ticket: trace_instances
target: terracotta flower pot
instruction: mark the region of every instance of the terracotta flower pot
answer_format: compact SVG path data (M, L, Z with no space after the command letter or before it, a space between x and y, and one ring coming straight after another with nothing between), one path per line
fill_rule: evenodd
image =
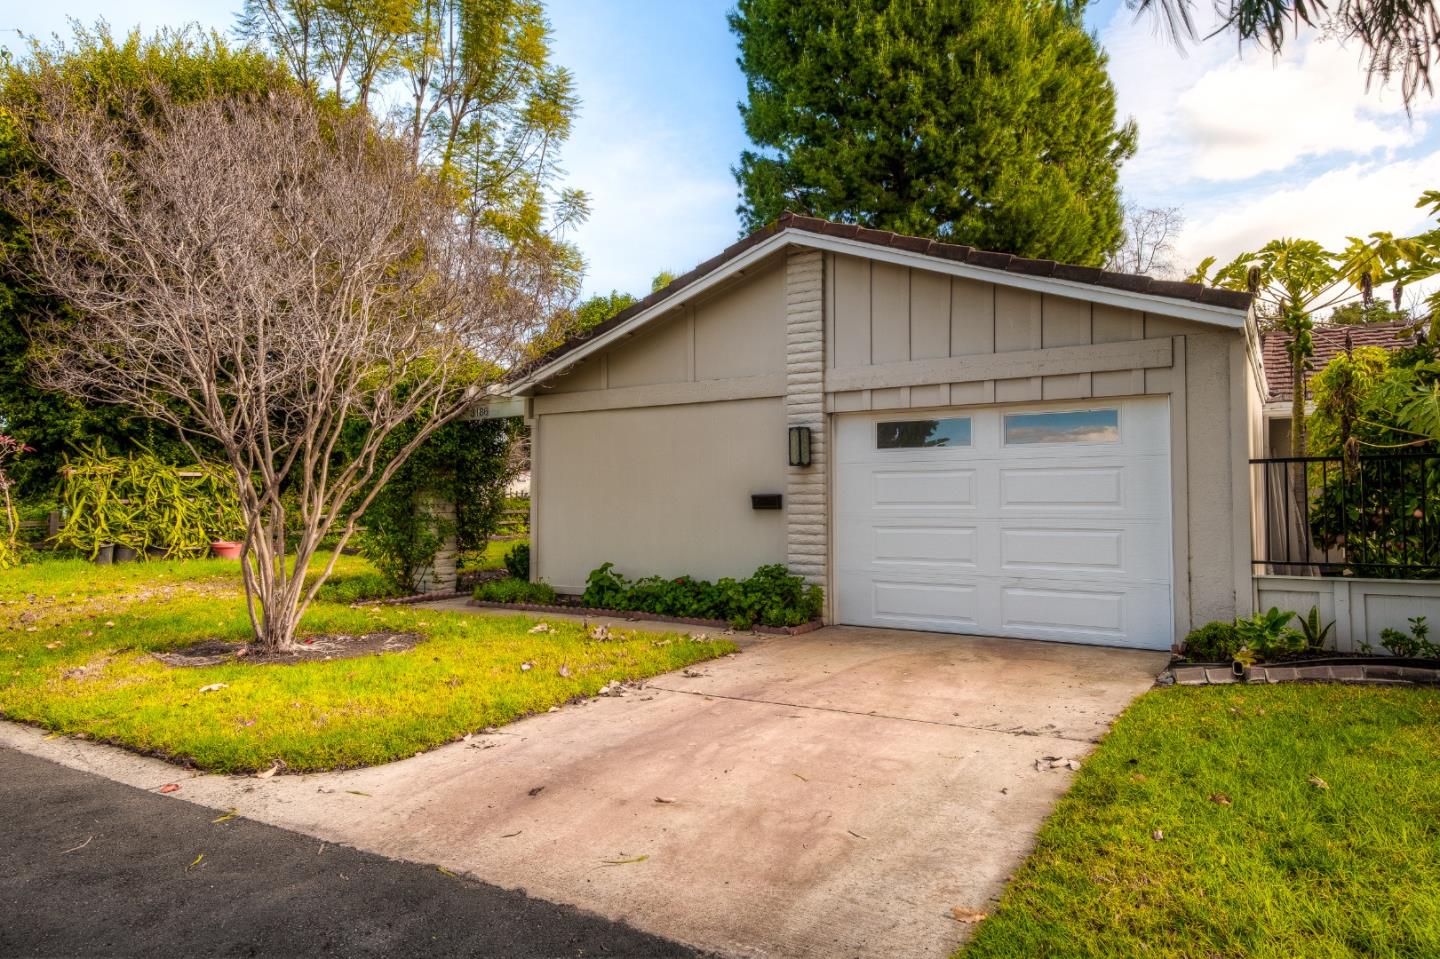
M225 541L216 541L211 544L212 553L216 558L227 559L239 559L243 548L243 543L239 542Z

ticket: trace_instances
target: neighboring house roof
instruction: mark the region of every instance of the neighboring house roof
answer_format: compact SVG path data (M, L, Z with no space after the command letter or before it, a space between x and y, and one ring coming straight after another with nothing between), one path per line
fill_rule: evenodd
M572 338L533 361L511 378L515 391L546 378L560 359L618 328L642 323L655 316L655 308L702 285L702 281L745 264L759 248L791 243L840 250L861 256L887 251L931 258L944 264L963 265L966 274L992 282L1034 288L1037 280L1054 282L1054 293L1144 309L1151 296L1175 304L1175 314L1240 327L1252 301L1251 294L1189 283L1159 280L1151 277L978 250L972 247L786 213L770 224L750 234L653 293L585 333Z
M1318 371L1350 346L1380 346L1394 351L1414 343L1413 323L1405 322L1384 323L1348 325L1316 325L1312 330L1313 355L1310 361L1312 369ZM1267 402L1288 401L1293 397L1292 365L1286 350L1292 338L1284 332L1272 331L1262 335L1262 358L1267 387Z

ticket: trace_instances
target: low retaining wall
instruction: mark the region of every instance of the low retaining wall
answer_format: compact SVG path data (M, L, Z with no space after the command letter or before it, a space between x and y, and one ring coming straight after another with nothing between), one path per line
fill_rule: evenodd
M1393 628L1409 633L1408 618L1423 615L1436 627L1440 629L1440 580L1400 580L1342 577L1315 577L1256 575L1257 608L1264 610L1273 607L1293 610L1303 615L1313 606L1317 607L1324 622L1335 621L1331 642L1340 653L1358 652L1366 641L1379 650L1381 629Z

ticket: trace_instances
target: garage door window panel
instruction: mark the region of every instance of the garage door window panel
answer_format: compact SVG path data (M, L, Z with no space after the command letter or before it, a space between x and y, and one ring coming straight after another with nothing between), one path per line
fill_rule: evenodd
M1106 409L1011 413L1004 415L1004 441L1007 446L1046 444L1117 444L1120 440L1118 409Z
M951 417L936 419L921 419L897 421L883 421L876 424L876 448L881 450L894 449L947 449L972 446L972 429L970 417Z

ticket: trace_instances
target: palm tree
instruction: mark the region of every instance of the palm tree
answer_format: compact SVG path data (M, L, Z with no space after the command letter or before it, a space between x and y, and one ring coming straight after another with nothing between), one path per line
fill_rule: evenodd
M1210 36L1233 30L1241 42L1254 40L1279 55L1287 41L1303 29L1315 29L1344 41L1356 41L1363 51L1369 77L1386 82L1398 75L1406 109L1422 89L1433 94L1431 71L1440 53L1440 14L1433 0L1282 0L1214 0L1221 24ZM1199 38L1193 15L1194 0L1127 0L1128 5L1139 13L1155 14L1176 43Z

